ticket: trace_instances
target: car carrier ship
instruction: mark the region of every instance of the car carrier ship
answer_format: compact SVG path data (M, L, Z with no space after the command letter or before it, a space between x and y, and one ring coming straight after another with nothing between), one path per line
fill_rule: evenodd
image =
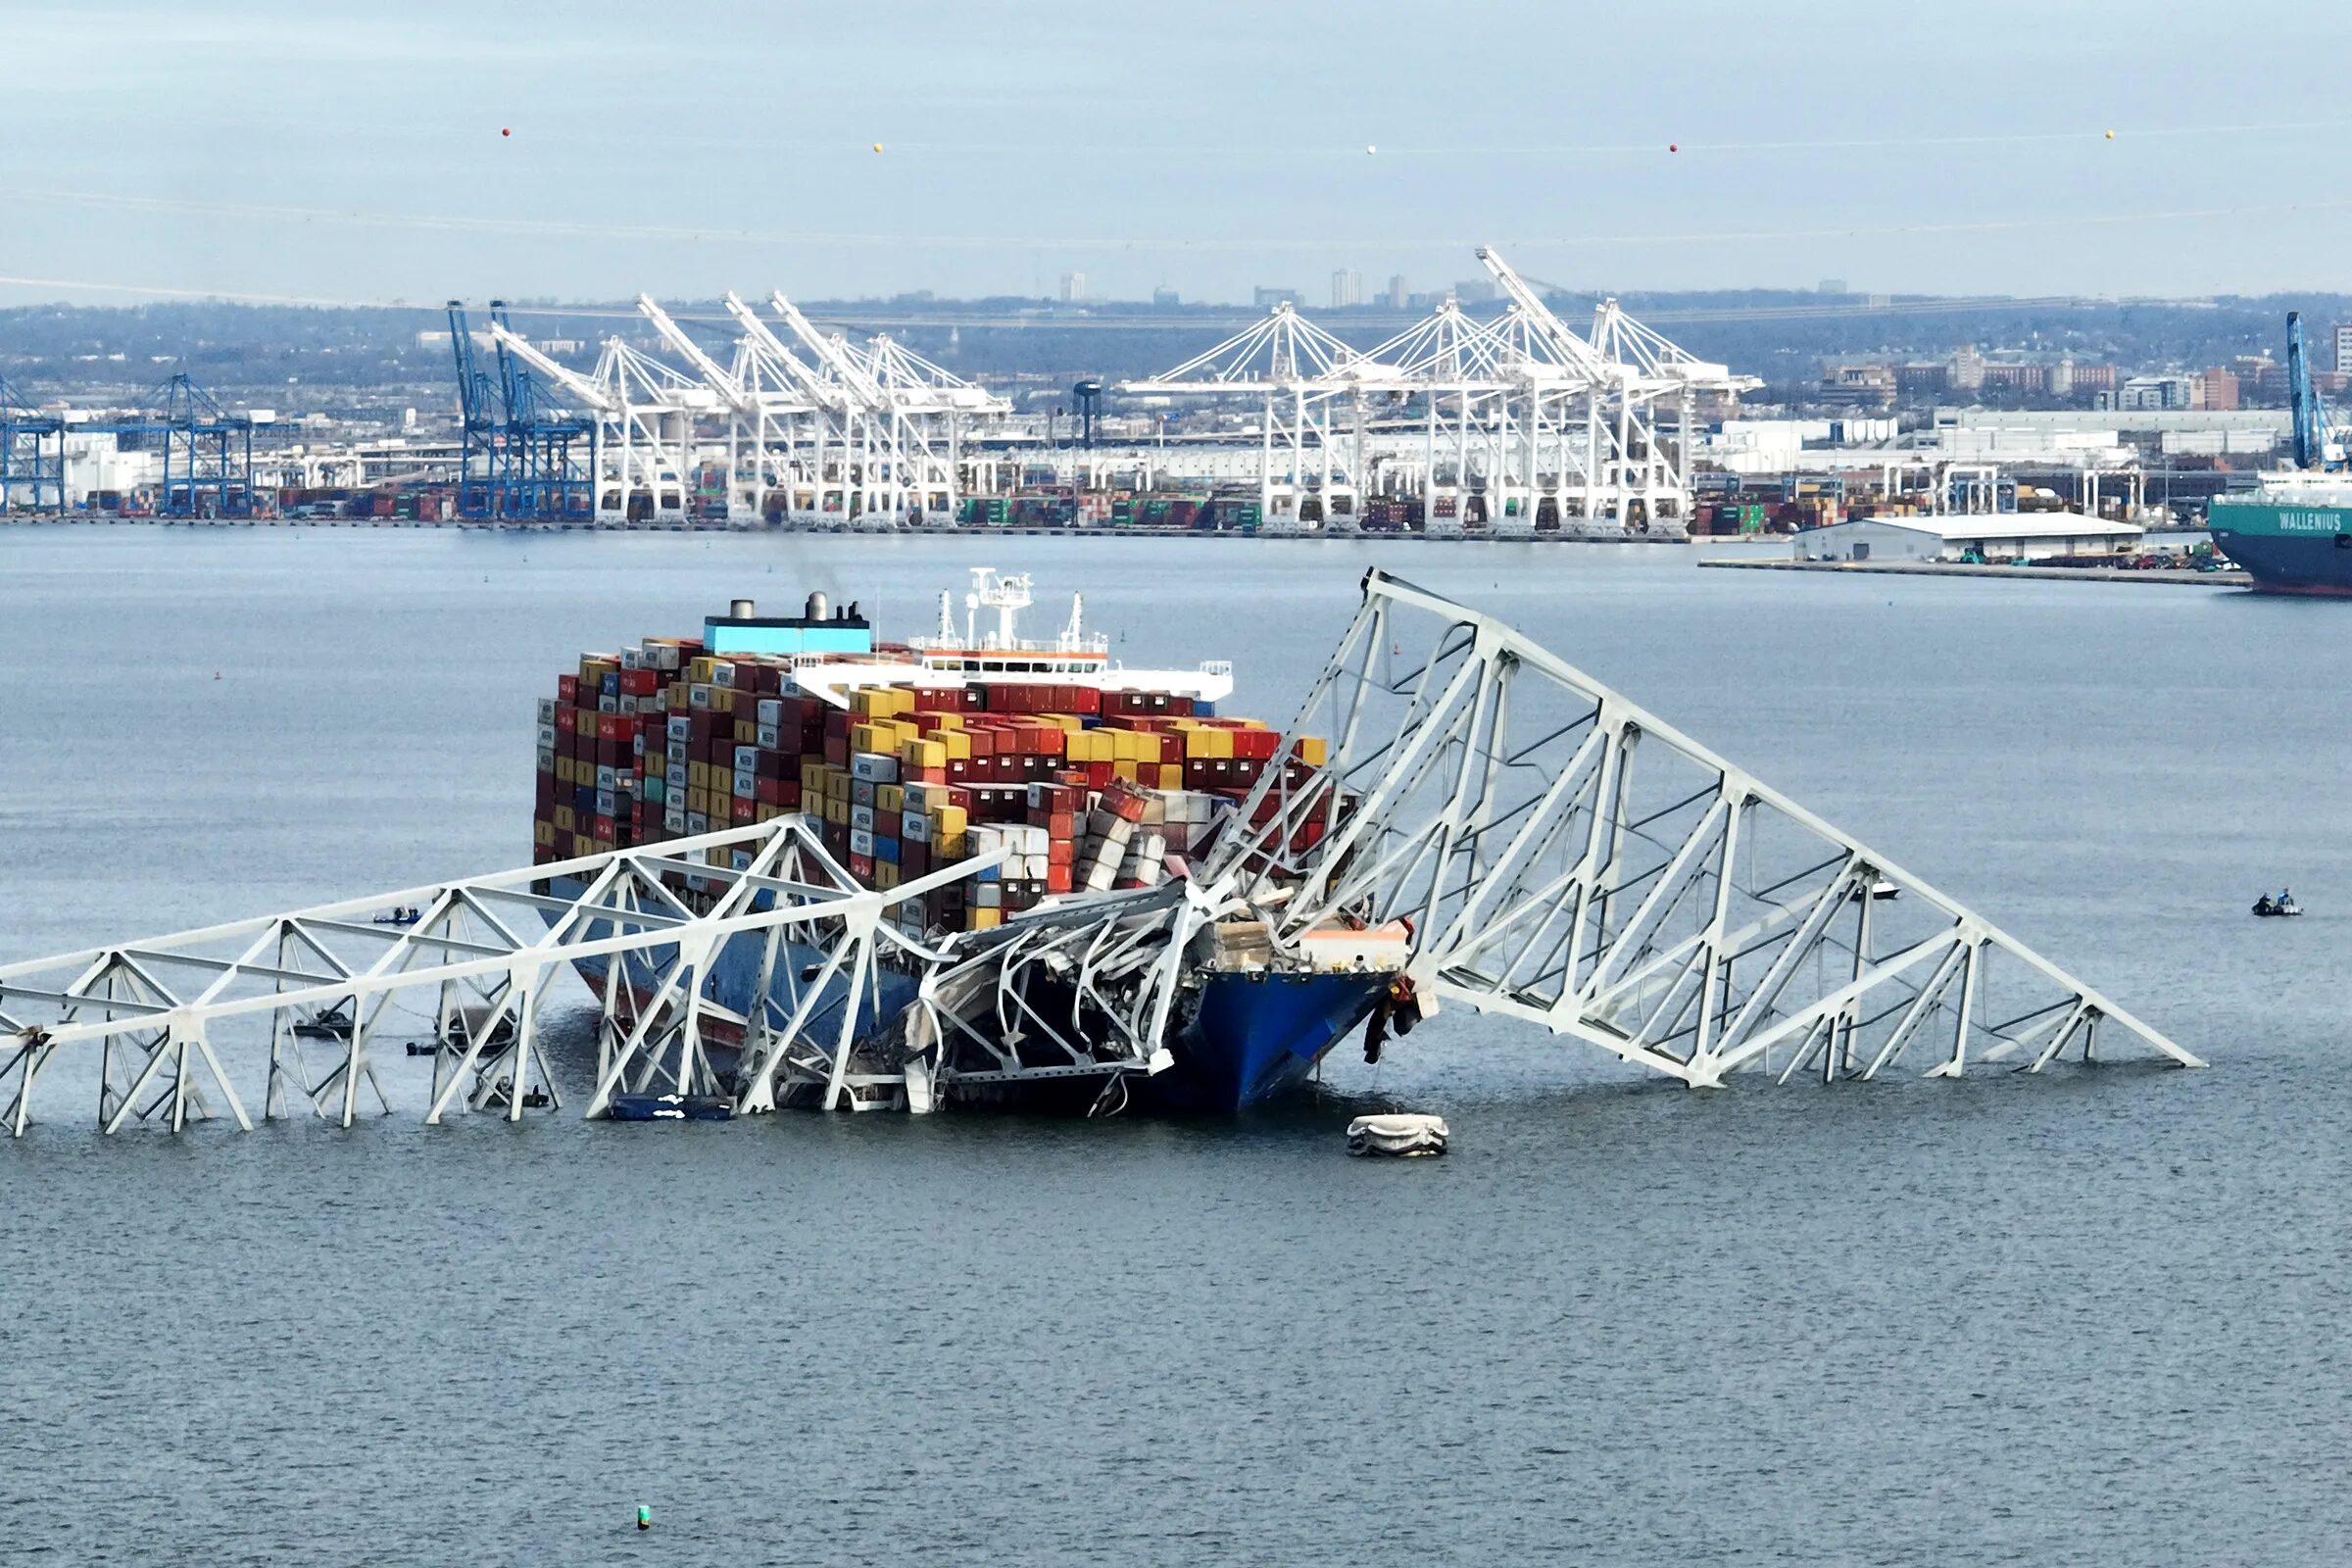
M865 616L811 593L802 615L762 616L747 599L705 620L700 638L653 637L619 653L588 654L540 705L535 857L542 863L799 814L858 885L885 891L973 858L996 862L900 906L907 939L945 945L1188 877L1272 768L1301 780L1324 760L1323 743L1218 711L1234 687L1231 663L1211 661L1190 669L1127 668L1084 623L1081 599L1052 641L1022 639L1015 620L1032 600L1029 578L976 567L959 623L953 594L942 593L937 628L900 643L877 641ZM1250 1106L1300 1084L1338 1040L1399 998L1410 932L1342 920L1278 955L1255 926L1219 926L1206 935L1148 1076L1056 1066L1050 1031L1024 1028L1024 1016L1084 1016L1083 975L1037 971L1004 1005L1000 1052L1026 1071L959 1078L959 1098L1052 1108L1212 1113ZM786 943L781 965L757 938L736 937L712 956L700 992L718 1083L733 1077L742 1019L763 1004L781 1010L820 976L819 954ZM921 998L915 975L881 965L872 996L826 994L810 1023L822 1029L852 1010L879 1066L902 1045ZM624 956L618 980L635 1006L660 989L652 956ZM615 981L607 958L583 958L576 967L601 1000ZM897 1103L897 1090L845 1099L858 1109ZM556 876L546 891L576 898L581 884ZM681 900L698 896L690 874L676 879Z
M2218 549L2252 575L2258 591L2334 597L2352 596L2352 481L2335 474L2291 470L2262 475L2255 490L2216 495L2209 511L2208 525Z

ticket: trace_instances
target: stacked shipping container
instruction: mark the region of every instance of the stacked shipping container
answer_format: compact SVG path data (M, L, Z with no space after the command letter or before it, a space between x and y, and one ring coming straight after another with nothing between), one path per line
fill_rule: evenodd
M1187 867L1270 768L1287 768L1296 782L1324 760L1323 742L1308 737L1285 758L1279 733L1255 719L1220 717L1181 696L1041 682L855 686L847 710L794 690L792 662L776 656L710 656L696 640L656 638L618 654L587 654L539 708L534 858L540 863L802 813L819 823L828 849L865 885L886 891L973 856L1004 851L1002 862L930 892L902 917L909 931L984 930L1053 895L1152 886ZM711 850L711 858L748 865L748 851Z

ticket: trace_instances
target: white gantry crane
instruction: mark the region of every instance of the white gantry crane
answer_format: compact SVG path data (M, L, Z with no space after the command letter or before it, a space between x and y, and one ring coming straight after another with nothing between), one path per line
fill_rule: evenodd
M590 469L595 487L594 515L603 522L676 520L686 517L696 459L699 421L724 409L722 394L612 337L604 343L596 368L586 374L567 368L500 322L488 327L493 341L565 392L593 421Z
M1279 304L1250 328L1158 376L1121 383L1123 391L1200 398L1244 398L1260 405L1258 492L1266 527L1369 525L1371 502L1416 502L1431 531L1575 532L1601 536L1687 532L1690 492L1687 455L1696 402L1702 396L1729 398L1761 383L1694 358L1604 301L1589 339L1558 319L1540 293L1489 247L1477 253L1508 303L1493 320L1474 318L1448 298L1427 319L1361 353Z
M819 330L780 293L770 296L782 333L731 292L724 307L740 332L724 364L650 296L639 296L637 309L682 370L614 337L606 341L592 371L573 371L499 323L490 328L493 340L540 373L592 423L591 458L599 521L681 520L691 514L699 475L723 474L725 521L742 525L770 517L808 525L953 520L964 493L994 491L1002 478L993 462L973 462L974 437L1008 416L1010 404L883 336L860 346Z
M301 1107L343 1124L394 1102L376 1058L394 1039L433 1060L421 1102L428 1122L461 1105L513 1118L574 1094L589 1116L761 1112L782 1105L926 1110L1042 1080L1079 1080L1101 1110L1124 1105L1127 1084L1166 1068L1227 936L1250 933L1251 972L1297 964L1336 930L1379 929L1417 1003L1518 1020L1697 1088L1748 1074L1866 1080L1910 1063L1938 1078L2004 1061L2028 1071L2134 1048L2185 1067L2199 1058L1996 925L1497 620L1375 571L1357 612L1289 733L1332 739L1323 764L1268 771L1188 871L1154 887L1054 899L986 932L927 933L914 913L924 894L991 864L1003 852L946 866L888 891L861 887L801 816L0 966L0 1118L14 1134L77 1093L94 1100L101 1127L252 1118L235 1080L259 1081L265 1117Z
M1365 374L1377 372L1353 348L1300 316L1289 302L1278 302L1263 319L1159 376L1121 383L1121 391L1181 396L1248 396L1259 402L1259 526L1272 532L1316 528L1354 514L1362 492ZM1351 416L1335 430L1335 416L1344 404Z

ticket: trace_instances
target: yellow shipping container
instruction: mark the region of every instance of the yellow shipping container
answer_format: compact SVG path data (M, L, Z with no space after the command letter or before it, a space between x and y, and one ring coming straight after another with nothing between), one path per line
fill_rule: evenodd
M903 765L925 769L945 767L948 760L945 746L940 742L915 739L902 741L898 754Z
M1167 791L1181 790L1184 786L1184 769L1181 763L1160 763L1158 767L1158 788Z
M959 712L939 710L928 713L926 717L930 732L960 731L966 727L964 716Z
M1132 784L1140 782L1140 762L1131 760L1117 760L1112 762L1113 776L1120 781Z
M874 879L873 886L878 890L888 890L898 887L900 879L900 868L896 862L877 860L874 866Z
M1301 736L1297 743L1298 754L1301 761L1311 766L1324 766L1328 760L1328 749L1324 738L1315 736Z
M876 808L878 813L894 815L902 813L906 808L906 792L904 786L896 784L879 784L876 791Z
M824 818L830 823L845 826L849 823L851 808L847 798L828 797L824 804Z
M542 820L534 820L534 845L551 848L555 844L556 828L553 822Z
M951 836L960 842L968 826L968 810L964 807L953 805L940 805L934 812L935 824L935 836L943 840Z
M699 791L709 789L710 782L710 763L699 760L688 762L689 788Z
M968 911L971 919L970 929L977 930L995 929L1002 924L1002 910L994 908L974 908Z
M739 746L756 745L758 741L758 725L756 720L739 717L735 721L735 744Z
M961 858L968 854L966 830L959 828L950 831L943 828L935 828L933 847L935 858L935 868L938 863ZM953 809L960 812L962 808L945 808L942 812Z
M576 831L577 819L575 808L570 806L561 805L556 808L554 820L557 828L566 832Z

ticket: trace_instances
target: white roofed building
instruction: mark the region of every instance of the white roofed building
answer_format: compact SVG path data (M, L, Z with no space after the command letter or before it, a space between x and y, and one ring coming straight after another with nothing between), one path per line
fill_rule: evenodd
M1973 554L1986 561L2037 561L2069 556L2112 555L2135 550L2145 531L2137 525L2110 521L2074 511L2033 513L1859 517L1801 532L1793 540L1798 560L1834 562L1889 561L1959 561Z

